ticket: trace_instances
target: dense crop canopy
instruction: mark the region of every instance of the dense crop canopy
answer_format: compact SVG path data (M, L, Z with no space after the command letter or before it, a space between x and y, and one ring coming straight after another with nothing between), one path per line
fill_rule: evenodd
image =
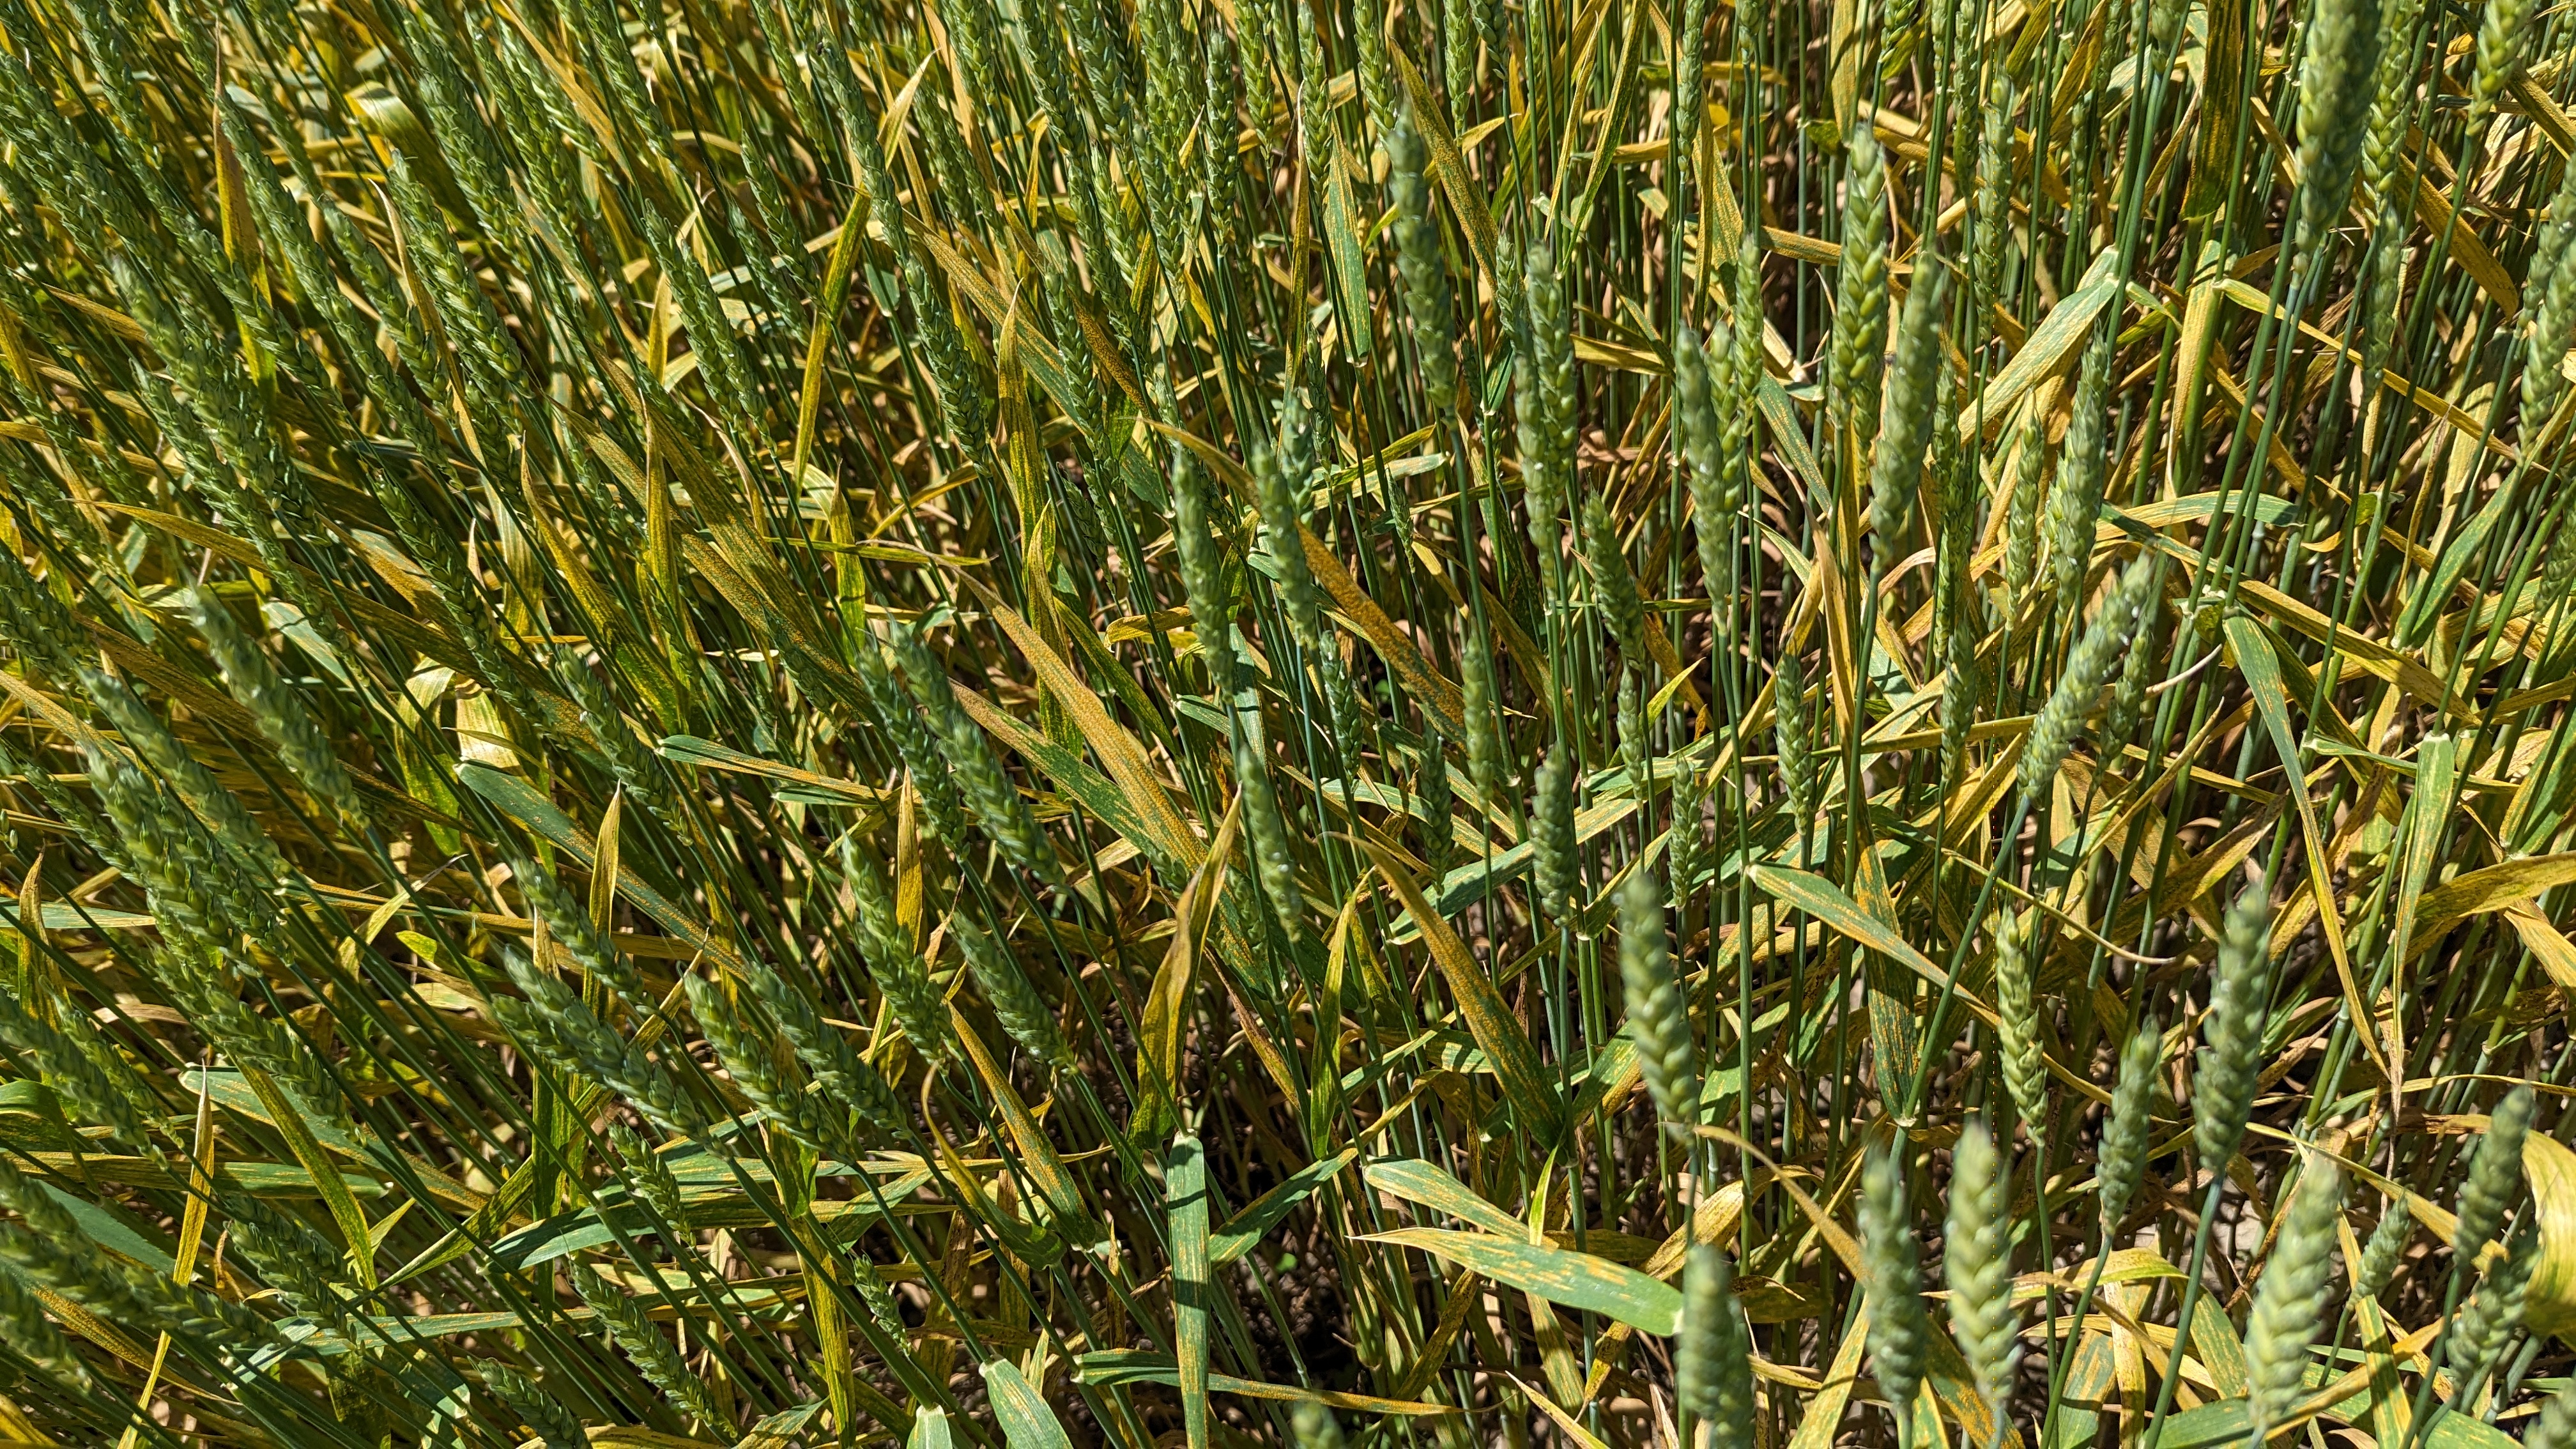
M75 1446L754 1446L1732 1449L2196 1449L2273 1437L2399 1449L2576 1449L2576 1155L2567 1148L2576 886L2576 399L2576 29L2532 0L1746 0L0 0L0 1439Z

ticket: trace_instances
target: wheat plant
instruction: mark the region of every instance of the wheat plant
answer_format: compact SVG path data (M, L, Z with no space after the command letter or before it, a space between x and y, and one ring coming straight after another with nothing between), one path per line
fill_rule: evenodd
M2576 984L2576 399L2576 26L2532 0L1823 0L1787 6L1678 0L0 0L0 1439L20 1445L1410 1449L2171 1449L2575 1446Z

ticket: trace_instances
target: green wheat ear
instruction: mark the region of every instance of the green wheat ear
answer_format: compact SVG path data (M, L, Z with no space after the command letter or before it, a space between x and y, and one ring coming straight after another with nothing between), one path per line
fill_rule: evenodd
M686 1228L688 1217L679 1183L661 1154L653 1150L626 1123L612 1121L606 1130L629 1189L650 1206L662 1223L674 1228Z
M972 975L1006 1034L1040 1061L1057 1066L1069 1066L1074 1059L1051 1008L1007 949L983 928L963 918L951 918L951 930Z
M2492 109L2503 91L2522 68L2522 33L2531 12L2527 0L2495 0L2486 6L2477 32L2469 92L2474 113Z
M80 1390L87 1390L94 1382L92 1373L61 1329L47 1315L46 1307L15 1270L0 1267L0 1334L13 1353Z
M2133 563L2069 651L2060 674L2030 728L2018 766L2022 800L2033 803L2044 798L2075 743L2076 737L2114 663L2118 662L2155 585L2159 573L2152 559Z
M1793 814L1793 822L1803 836L1813 818L1817 804L1817 772L1804 666L1797 651L1791 648L1780 655L1773 683L1774 741L1783 788Z
M1894 1150L1873 1149L1863 1169L1861 1189L1862 1264L1871 1312L1868 1341L1877 1379L1888 1395L1901 1424L1911 1419L1913 1398L1923 1378L1928 1329L1919 1280L1919 1246L1914 1232L1901 1167Z
M1435 415L1449 412L1455 406L1457 386L1450 285L1438 220L1432 209L1431 184L1425 173L1428 150L1413 122L1409 104L1399 115L1387 145L1393 168L1389 188L1395 200L1398 261L1425 405Z
M2044 1138L2049 1130L2045 1076L2041 1064L2038 1009L2034 996L2036 964L2033 958L2034 939L2049 923L2035 910L2020 918L2005 917L1996 928L1993 969L2002 1073L2010 1099L2035 1142Z
M2149 1147L2150 1117L2164 1043L2153 1019L2139 1023L2121 1050L2110 1111L2104 1125L2098 1151L2099 1213L2104 1239L2109 1242L2125 1219L2144 1172Z
M299 695L281 677L264 651L239 629L228 608L200 592L191 618L218 664L228 691L251 712L262 733L278 748L282 760L316 798L334 811L348 812L357 805L352 782L329 741Z
M2397 1198L2384 1206L2380 1219L2365 1243L2361 1260L2352 1277L2351 1292L2356 1299L2375 1299L2388 1285L2413 1237L2414 1221L2403 1200Z
M1569 921L1576 887L1574 765L1562 739L1551 747L1536 771L1531 809L1536 850L1536 873L1540 906L1553 921Z
M705 1385L689 1368L685 1359L628 1293L584 1265L576 1264L571 1274L575 1291L606 1326L609 1335L639 1373L680 1410L705 1422L715 1422L722 1412Z
M1936 258L1926 256L1903 308L1872 462L1869 519L1874 538L1873 569L1883 572L1901 547L1933 427L1933 409L1945 367L1941 352L1945 338L1948 309L1948 271Z
M1864 129L1852 138L1843 210L1843 246L1850 261L1838 271L1836 315L1829 358L1829 388L1856 434L1879 415L1880 377L1878 365L1888 310L1886 172L1884 153L1872 130Z
M2109 465L2107 399L2116 344L2111 334L2097 330L2088 342L2082 358L2054 486L2047 496L2046 537L2050 564L2049 589L2056 597L2060 620L2073 618L2078 610L2077 588L2090 566L2094 534Z
M2545 1400L2539 1414L2526 1434L2525 1442L2539 1449L2565 1449L2566 1445L2576 1441L2576 1396L2563 1387Z
M1293 1433L1298 1449L1340 1449L1345 1441L1337 1419L1331 1411L1319 1403L1309 1400L1299 1402L1292 1414Z
M481 1370L484 1385L507 1406L508 1412L530 1429L546 1449L577 1449L589 1441L578 1419L548 1391L506 1363L489 1362Z
M2251 1104L2265 1009L2267 927L2270 913L2267 883L2258 880L2240 894L2225 915L2202 1033L2205 1044L2193 1082L2194 1127L2202 1165L2213 1174L2222 1173L2243 1137Z
M1733 1261L1714 1245L1694 1242L1687 1250L1684 1272L1682 1330L1675 1347L1676 1398L1681 1407L1703 1424L1712 1444L1737 1449L1750 1442L1748 1416L1755 1408L1750 1346L1742 1309L1733 1290Z
M2514 1335L2522 1328L2539 1249L2537 1232L2527 1224L2514 1232L2508 1252L2487 1271L2477 1290L2452 1323L2452 1362L2458 1366L2464 1380L2460 1399L2474 1403L2487 1380L2498 1367Z
M864 962L916 1052L935 1063L946 1059L954 1045L946 1005L924 959L899 922L896 902L877 866L849 842L842 851L843 876L850 886L857 909L858 945Z
M2491 1115L2487 1132L2479 1137L2457 1197L2457 1216L2451 1241L2454 1252L2464 1259L2473 1259L2497 1234L2506 1214L2524 1191L2524 1142L2532 1123L2537 1098L2528 1086L2519 1086L2509 1093Z
M1686 1129L1695 1119L1699 1085L1693 1063L1694 1043L1687 1005L1673 971L1664 917L1665 893L1653 874L1640 870L1622 889L1620 904L1620 970L1638 1056L1649 1092L1666 1123Z
M1944 1248L1944 1271L1951 1293L1950 1318L1961 1354L1967 1360L1974 1385L1989 1410L1999 1421L2005 1418L2011 1373L2017 1357L2016 1315L2011 1300L2012 1279L2008 1203L2002 1153L1982 1122L1972 1121L1963 1127L1952 1156L1952 1178Z
M2335 1253L2335 1229L2344 1194L2341 1171L2323 1159L2313 1159L2289 1207L2277 1244L2258 1285L2245 1343L2248 1376L2251 1383L2249 1420L2258 1436L2280 1421L2298 1401L2309 1348L2327 1305L2326 1297Z

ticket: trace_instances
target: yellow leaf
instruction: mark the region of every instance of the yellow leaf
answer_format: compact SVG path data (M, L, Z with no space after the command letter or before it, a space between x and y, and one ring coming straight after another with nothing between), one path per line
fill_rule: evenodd
M244 1065L239 1068L243 1080L251 1086L285 1138L290 1151L307 1170L344 1238L352 1266L362 1286L372 1290L377 1284L369 1225L349 1188L330 1161L294 1103L260 1069Z
M1821 1388L1810 1401L1789 1444L1789 1449L1826 1449L1839 1438L1837 1431L1857 1379L1868 1322L1868 1308L1865 1302L1854 1310Z
M1056 650L1041 637L1034 626L977 583L995 619L1036 670L1041 684L1066 712L1163 850L1194 870L1204 855L1204 848L1184 820L1160 777L1154 771L1142 745L1112 718L1099 699Z
M990 1092L1018 1152L1020 1165L1053 1214L1049 1226L1057 1235L1080 1244L1088 1242L1098 1231L1074 1179L1050 1139L965 1018L952 1010L952 1029Z
M1582 1449L1609 1449L1605 1442L1587 1431L1580 1422L1558 1405L1547 1395L1537 1390L1515 1375L1505 1373L1507 1377L1563 1431Z
M1429 902L1400 862L1369 840L1358 841L1407 908L1479 1046L1493 1064L1507 1096L1522 1116L1524 1129L1552 1141L1562 1116L1555 1096L1546 1084L1539 1056L1492 981L1478 966L1469 950Z
M1223 891L1227 875L1227 861L1241 814L1239 794L1235 806L1228 812L1209 855L1184 890L1175 910L1173 935L1148 993L1138 1038L1137 1081L1154 1129L1147 1136L1160 1137L1169 1125L1165 1115L1175 1106L1174 1090L1179 1080L1179 1052L1197 958L1215 905Z
M2524 1164L2540 1234L2540 1253L2527 1291L2526 1322L2533 1330L2576 1341L2576 1151L2543 1133L2535 1132L2525 1137Z
M2017 353L1984 388L1981 398L1966 405L1959 418L1959 431L1964 437L1995 428L2020 398L2074 356L2101 310L2119 297L2120 281L2115 268L2116 249L2107 247L2098 254L2075 290L2067 294L2031 333Z
M2488 913L2527 902L2544 890L2576 881L2576 851L2508 861L2468 873L2424 893L2419 907L2421 922L2410 945L2410 953L2419 953L2440 940L2451 928L2471 915Z
M1634 1324L1645 1332L1667 1337L1680 1329L1681 1297L1673 1287L1595 1255L1483 1233L1427 1228L1401 1228L1378 1234L1359 1235L1358 1241L1390 1243L1423 1251L1545 1300Z
M1358 626L1389 667L1416 697L1440 715L1445 728L1463 734L1463 706L1459 690L1431 668L1411 639L1399 630L1376 602L1362 590L1341 562L1313 533L1300 524L1300 533L1312 572L1340 610Z
M2576 946L2529 903L2509 906L2501 913L2531 951L2572 1008L2576 1008Z

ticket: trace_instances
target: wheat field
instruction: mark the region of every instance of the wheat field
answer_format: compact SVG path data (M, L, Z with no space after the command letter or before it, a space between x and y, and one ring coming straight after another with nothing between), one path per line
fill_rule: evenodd
M70 1446L1371 1449L2576 1449L2576 1058L2576 448L2576 19L2514 0L912 0L0 0L0 1442Z

